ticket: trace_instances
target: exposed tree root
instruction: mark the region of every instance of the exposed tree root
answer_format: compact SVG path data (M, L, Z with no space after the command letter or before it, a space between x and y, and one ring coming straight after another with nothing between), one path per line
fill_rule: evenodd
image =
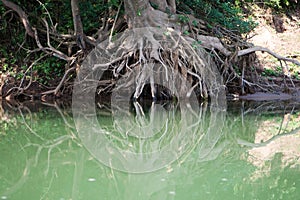
M198 94L205 98L216 95L224 88L221 77L215 64L208 53L200 46L196 45L196 41L189 37L181 35L173 29L151 28L141 28L128 31L121 35L116 41L112 43L108 41L99 45L93 53L86 59L90 61L83 64L82 70L82 74L87 74L89 76L99 70L103 72L108 70L112 72L115 78L126 76L125 82L119 82L115 89L122 88L127 88L134 85L135 89L133 96L134 99L139 98L146 84L150 84L152 98L156 100L157 89L157 85L163 85L168 88L172 88L173 95L181 97L187 97L192 92L188 90L188 83L192 89L197 88ZM173 78L175 74L181 74L181 80ZM79 80L83 80L86 77L82 76ZM173 83L177 84L175 89ZM191 44L192 40L195 44ZM130 73L134 70L134 74ZM105 61L102 63L98 62Z
M18 14L25 28L27 34L34 39L38 48L28 52L33 53L40 51L63 60L67 62L64 76L55 88L48 91L42 91L43 95L57 95L64 85L65 81L74 69L75 64L80 64L84 59L88 51L87 45L97 46L90 57L94 56L100 62L84 63L82 68L87 71L82 73L81 76L99 71L106 73L98 83L100 87L97 93L106 92L111 92L113 87L121 88L119 79L128 76L123 86L134 85L135 89L133 99L139 98L147 84L151 85L151 98L156 99L159 92L156 81L159 72L165 73L164 80L174 80L173 74L179 73L183 78L180 83L187 82L194 91L203 98L226 95L218 93L224 90L224 83L229 89L230 83L235 86L240 94L245 93L246 89L255 87L260 90L272 90L274 87L263 80L253 80L253 74L247 76L247 65L251 60L251 55L257 51L267 52L279 60L284 71L289 67L287 63L292 63L300 66L300 62L294 59L283 57L263 47L253 46L242 38L223 28L219 28L220 38L210 36L205 28L205 22L199 19L193 19L198 25L185 24L181 23L177 14L175 0L152 0L151 4L156 4L157 8L152 7L148 1L129 0L124 2L126 14L125 18L118 17L121 6L119 7L115 19L103 19L103 23L96 35L88 36L84 34L77 0L71 1L74 26L74 34L58 34L49 13L49 25L46 19L42 19L44 30L38 29L31 25L25 12L17 5L7 0L2 0L4 5ZM27 87L22 82L33 66L29 66L19 86L12 88L1 96L26 94ZM64 52L59 46L55 47L51 44L52 39L68 47L68 52ZM182 86L180 91L176 91L177 95L181 95L183 90L187 96L192 92L184 90L188 86ZM124 32L117 38L113 38L112 34L114 30L118 32ZM120 31L122 24L127 24L128 28L125 32ZM84 65L93 64L93 69L84 69ZM79 49L75 52L70 51L76 44ZM135 76L127 75L134 70ZM142 8L143 13L136 13ZM43 36L47 41L40 41ZM110 71L109 76L105 71ZM188 31L188 35L182 34ZM241 72L239 74L236 65ZM291 77L290 82L294 85ZM193 16L185 15L189 18Z

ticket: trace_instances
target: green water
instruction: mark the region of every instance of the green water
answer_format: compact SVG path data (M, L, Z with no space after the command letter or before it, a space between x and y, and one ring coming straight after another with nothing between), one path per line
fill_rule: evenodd
M184 106L165 105L161 106L132 106L131 111L122 117L121 110L115 110L102 104L97 112L98 125L108 133L106 139L111 145L124 152L133 151L138 155L145 155L146 151L156 152L140 158L135 157L119 165L112 162L111 167L101 158L114 156L114 160L121 158L116 155L100 155L106 152L99 147L92 146L98 144L98 135L92 135L89 129L86 133L77 133L70 108L65 108L54 105L26 105L10 107L6 105L2 107L0 119L0 199L33 200L37 199L62 200L78 199L97 200L116 200L120 199L137 200L151 199L160 200L177 199L181 200L218 199L300 199L300 113L298 104L276 103L269 102L261 103L239 103L229 104L226 111L221 109L211 107L204 104L199 109L186 111ZM164 147L173 148L169 155L162 154ZM176 148L168 147L171 142ZM137 173L129 172L133 168ZM150 165L143 165L142 160ZM179 151L173 155L172 151Z

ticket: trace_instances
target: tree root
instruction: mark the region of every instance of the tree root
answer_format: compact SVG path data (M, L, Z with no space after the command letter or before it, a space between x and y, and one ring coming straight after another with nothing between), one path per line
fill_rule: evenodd
M112 71L115 78L122 77L126 77L126 81L121 83L117 82L116 90L134 85L135 89L132 99L138 99L142 93L146 84L150 85L152 98L156 100L157 94L157 85L163 85L174 90L172 95L176 94L181 97L188 97L191 93L186 84L190 84L190 88L198 88L198 94L204 98L211 96L218 96L218 92L225 88L221 77L216 66L207 52L200 46L192 46L190 42L192 38L180 34L172 29L152 28L141 28L128 31L121 35L116 41L112 43L108 41L101 43L87 59L89 62L83 64L79 76L81 80L87 79L93 73L97 73L97 70L108 71ZM181 80L174 80L174 74L181 74ZM177 85L174 89L174 81Z
M107 80L100 80L102 88L97 91L111 91L111 87L120 86L116 85L117 80L136 69L136 77L131 77L127 85L134 84L136 88L133 97L135 99L139 98L143 91L145 85L149 84L151 89L151 97L155 100L157 91L156 77L157 73L154 69L163 71L167 80L172 78L173 73L179 73L203 99L212 96L219 96L218 91L224 90L223 79L226 84L235 81L234 85L241 87L239 93L245 93L246 88L256 87L262 90L268 90L273 87L267 83L260 83L248 78L245 63L237 70L235 66L241 66L239 62L243 62L257 51L266 52L279 60L283 71L288 71L288 62L300 66L300 62L295 59L281 56L266 48L251 45L240 36L234 34L230 31L220 27L215 27L221 38L210 36L204 22L187 15L189 19L198 22L198 25L184 24L180 22L179 17L174 0L151 1L152 4L157 4L157 10L147 1L125 1L124 6L127 13L126 20L128 28L116 41L112 41L112 34L114 30L119 31L125 22L123 18L119 17L120 6L114 19L103 19L103 25L95 36L86 36L83 31L77 0L71 0L74 25L74 34L58 34L48 11L49 25L46 19L42 19L44 30L35 28L29 21L26 13L18 5L7 0L2 0L3 4L18 14L28 35L34 39L38 48L28 53L42 52L68 62L69 69L67 69L59 84L52 90L43 92L42 95L58 94L69 74L75 70L74 64L80 64L87 53L87 44L94 46L97 42L101 42L95 49L97 59L101 57L101 63L94 63L92 70L87 70L90 74L94 71L111 71L112 77L103 77ZM16 95L25 94L32 81L26 86L22 86L27 72L33 67L29 66L19 86L11 88L6 94L2 94L4 97L12 93ZM59 46L55 47L51 45L51 39L68 47L68 54L61 50ZM145 8L142 15L136 18L136 10L140 7ZM76 44L81 49L74 53L71 49ZM43 35L47 41L40 41ZM293 81L288 74L291 82L295 88ZM188 35L182 34L189 31ZM162 66L157 68L156 64Z

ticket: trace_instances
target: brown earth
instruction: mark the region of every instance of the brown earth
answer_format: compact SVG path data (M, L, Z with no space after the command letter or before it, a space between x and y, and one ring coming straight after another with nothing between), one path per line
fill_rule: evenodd
M250 40L254 45L266 47L280 55L293 58L300 61L300 10L293 11L292 13L283 14L279 14L273 13L273 11L269 9L263 9L256 7L254 13L254 17L256 21L259 25L254 31L253 36ZM257 54L264 68L274 68L280 64L273 57L266 53L262 53L258 52ZM292 69L298 72L300 76L300 66L298 66L297 69Z
M300 9L287 13L277 13L271 9L261 8L254 6L252 8L253 17L258 24L258 25L254 30L250 38L249 42L253 43L256 46L261 46L269 49L279 55L295 59L300 62ZM256 67L260 71L271 70L278 72L278 76L267 75L269 80L271 80L277 84L283 84L283 77L292 77L294 86L292 86L288 92L283 91L279 91L276 93L265 93L261 92L240 97L243 99L252 100L300 100L300 66L288 63L288 67L283 66L282 68L279 61L275 58L267 53L261 52L256 52L259 62Z

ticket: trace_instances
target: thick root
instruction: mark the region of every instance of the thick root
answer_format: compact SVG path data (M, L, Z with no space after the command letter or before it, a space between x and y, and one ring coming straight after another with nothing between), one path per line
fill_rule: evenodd
M152 98L155 99L157 91L155 86L161 84L168 88L178 95L188 97L191 93L187 86L188 85L202 97L207 98L210 96L219 97L218 92L224 89L222 79L215 64L207 52L191 38L180 34L171 29L151 28L141 28L128 31L123 34L114 42L106 42L97 47L94 53L97 57L96 61L107 61L102 63L93 63L92 70L112 71L116 80L117 78L127 76L126 82L117 84L117 88L126 88L130 83L135 85L135 91L133 95L133 99L138 99L142 93L146 84L150 85ZM181 80L174 80L174 74L180 74ZM134 75L125 75L131 73L134 69Z

